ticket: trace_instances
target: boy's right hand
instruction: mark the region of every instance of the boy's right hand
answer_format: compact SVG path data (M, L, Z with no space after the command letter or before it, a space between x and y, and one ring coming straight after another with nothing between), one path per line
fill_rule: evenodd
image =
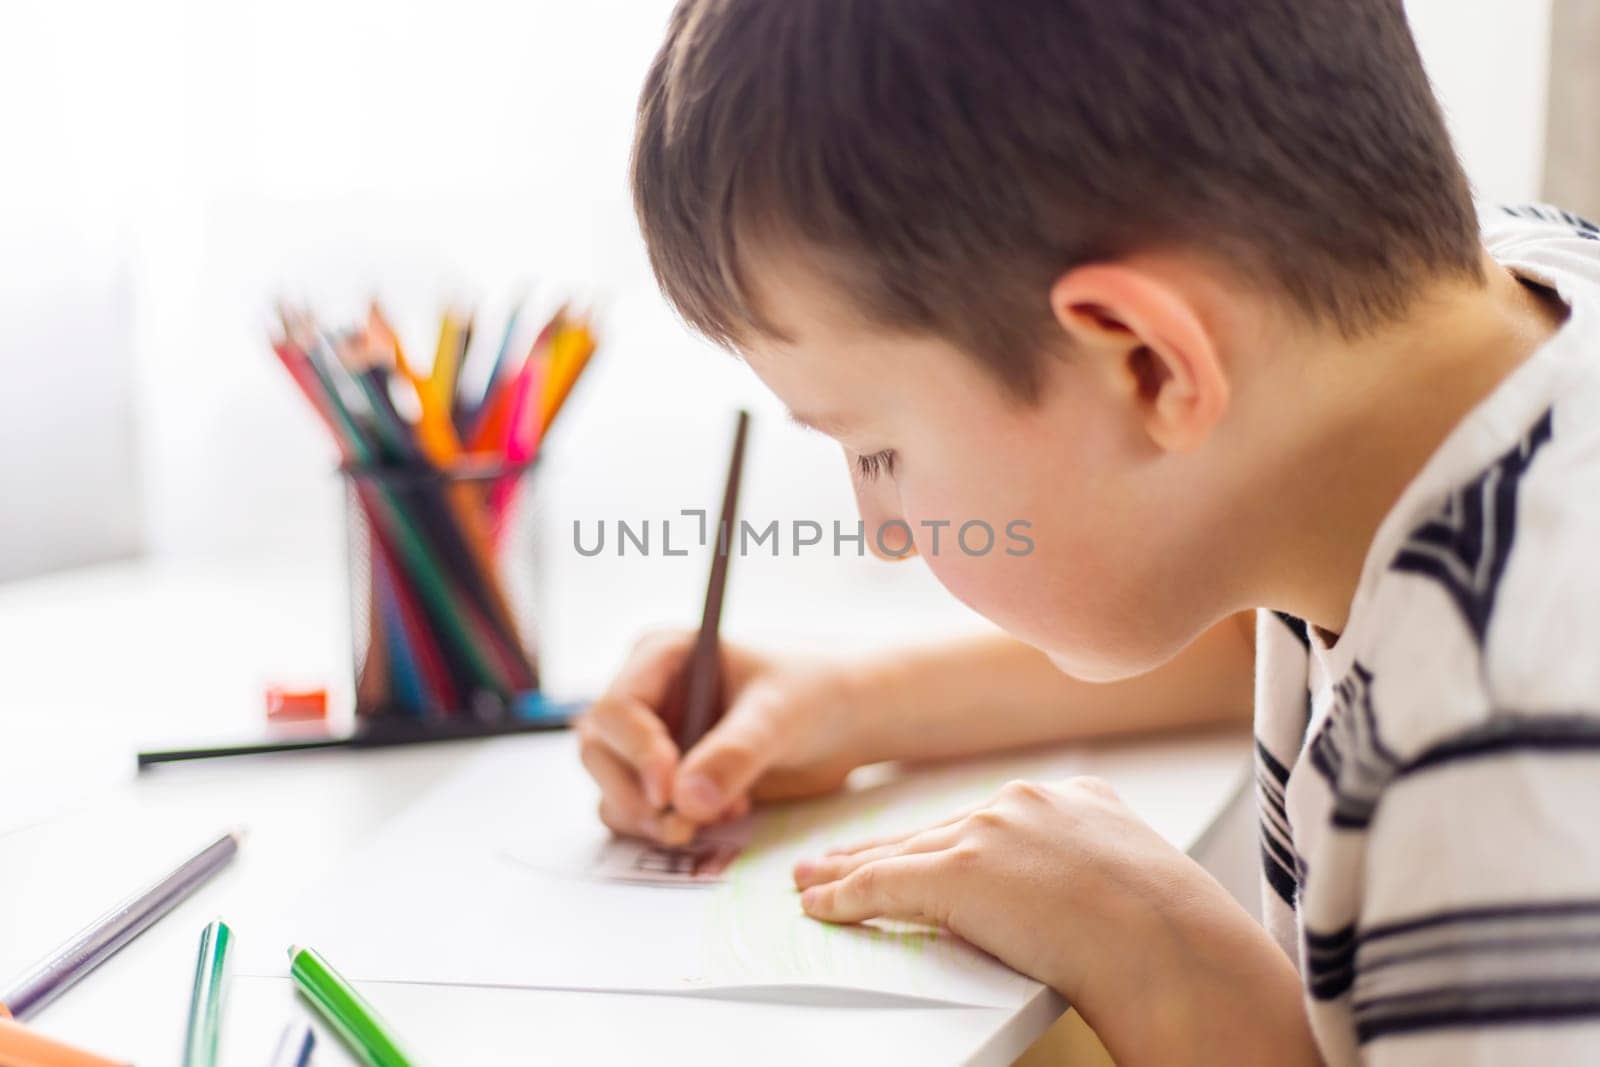
M648 637L637 644L613 685L576 722L582 762L601 789L600 819L615 832L675 846L687 843L700 827L747 813L753 799L777 799L815 794L838 787L853 768L865 762L847 669L820 661L764 655L726 642L721 645L725 710L715 727L686 755L679 752L660 713L671 685L692 650L693 631Z

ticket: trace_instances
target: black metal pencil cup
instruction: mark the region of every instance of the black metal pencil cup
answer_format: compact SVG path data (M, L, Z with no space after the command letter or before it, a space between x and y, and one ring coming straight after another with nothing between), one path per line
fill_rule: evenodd
M349 593L358 731L493 733L500 727L515 729L546 712L539 685L537 625L538 560L532 466L464 461L447 466L349 466L342 468L347 502Z

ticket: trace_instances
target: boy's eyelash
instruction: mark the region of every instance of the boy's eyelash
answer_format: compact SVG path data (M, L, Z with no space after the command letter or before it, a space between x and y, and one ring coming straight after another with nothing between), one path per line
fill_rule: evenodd
M858 473L863 480L874 480L881 474L893 476L896 455L892 449L886 449L875 453L856 456L856 462Z

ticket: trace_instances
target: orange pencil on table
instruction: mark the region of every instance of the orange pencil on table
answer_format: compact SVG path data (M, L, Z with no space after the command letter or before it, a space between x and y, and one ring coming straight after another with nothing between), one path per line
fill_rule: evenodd
M125 1061L112 1060L53 1039L12 1020L8 1016L0 1015L0 1067L128 1067Z

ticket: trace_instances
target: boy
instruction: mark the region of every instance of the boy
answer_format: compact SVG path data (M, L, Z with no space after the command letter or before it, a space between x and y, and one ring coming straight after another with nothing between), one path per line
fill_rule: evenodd
M1267 930L1095 782L1017 786L943 824L801 862L794 873L806 913L836 923L885 917L939 923L1065 994L1123 1063L1600 1063L1600 580L1600 232L1552 208L1487 212L1481 226L1397 0L683 0L641 97L633 176L638 213L658 281L689 323L738 352L793 413L845 447L867 529L902 520L943 585L1012 635L866 663L807 664L728 646L729 708L715 733L680 755L654 712L686 644L647 642L582 723L582 751L613 829L673 843L759 799L831 789L855 766L1228 717L1254 688ZM1030 554L932 552L932 537L970 520L1030 522Z

